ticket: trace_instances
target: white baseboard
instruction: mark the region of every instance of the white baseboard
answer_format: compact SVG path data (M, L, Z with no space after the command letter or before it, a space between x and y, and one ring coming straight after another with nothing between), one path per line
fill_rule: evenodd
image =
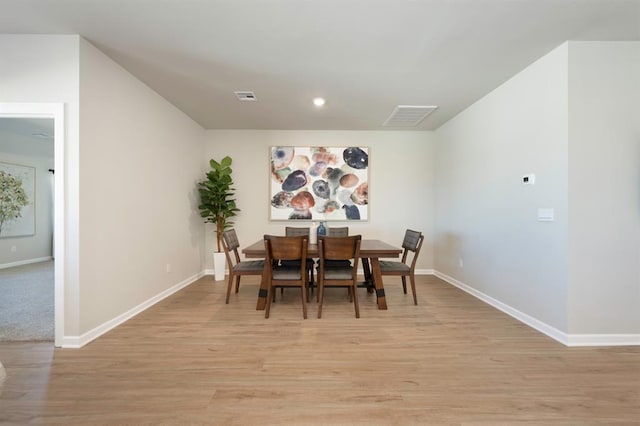
M46 257L36 258L13 262L10 263L0 264L0 269L4 269L12 267L20 266L29 264L42 262L47 261L49 261L53 259L50 255Z
M157 303L196 281L205 275L201 272L192 276L173 286L122 314L110 320L79 336L64 336L60 346L64 348L80 348L97 338L128 320Z
M555 340L567 346L633 346L640 345L640 334L567 334L539 320L489 296L449 276L438 271L434 271L433 275L466 292L503 312Z
M577 346L640 346L640 334L569 334L567 345L572 347Z

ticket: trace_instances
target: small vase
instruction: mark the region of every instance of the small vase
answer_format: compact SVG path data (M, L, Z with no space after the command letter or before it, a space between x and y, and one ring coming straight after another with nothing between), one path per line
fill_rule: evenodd
M319 236L324 236L326 235L326 231L325 222L321 221L319 227L318 225L317 234Z

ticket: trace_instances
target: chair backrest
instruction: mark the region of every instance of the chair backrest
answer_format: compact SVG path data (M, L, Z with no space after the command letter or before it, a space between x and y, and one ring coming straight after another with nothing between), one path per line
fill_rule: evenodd
M267 257L267 261L271 262L281 260L299 260L306 259L308 238L306 235L296 236L282 236L264 235L265 249ZM304 268L307 262L301 262Z
M406 263L407 258L409 252L413 252L413 257L411 267L412 271L414 269L424 238L421 232L407 229L405 235L402 245L404 250L402 258L402 262Z
M331 237L345 237L349 235L349 227L331 227L327 229L329 230L328 231L327 235Z
M239 244L235 229L232 228L223 232L222 238L223 246L227 259L229 266L232 266L233 264L231 256L231 252L233 252L235 256L235 263L240 262L240 257L238 252Z
M357 266L359 258L360 245L361 241L361 235L354 235L356 236L338 237L331 237L327 236L319 239L320 268L323 268L325 260L353 260L353 265L354 271L357 270Z
M292 227L288 226L286 227L285 228L285 235L288 236L309 236L309 232L310 228L308 227Z

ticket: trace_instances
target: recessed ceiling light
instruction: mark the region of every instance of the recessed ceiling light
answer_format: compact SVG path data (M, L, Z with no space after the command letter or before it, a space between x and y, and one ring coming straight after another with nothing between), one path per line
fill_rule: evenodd
M313 99L313 103L316 107L320 107L324 106L326 102L324 98L318 97Z

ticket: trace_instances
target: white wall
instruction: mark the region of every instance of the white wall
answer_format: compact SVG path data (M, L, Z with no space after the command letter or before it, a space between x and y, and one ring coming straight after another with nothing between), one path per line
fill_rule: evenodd
M540 59L464 111L437 130L436 169L436 243L435 268L440 272L520 312L559 330L567 330L567 119L567 48L566 43ZM537 208L554 208L555 222L538 222ZM520 177L530 173L536 174L536 185L523 186Z
M204 130L187 116L134 77L85 40L80 41L80 210L81 214L80 233L80 307L80 333L86 332L122 314L179 283L192 279L201 272L204 249L204 228L197 213L196 183L202 170ZM172 272L166 271L169 263Z
M351 234L361 234L366 238L379 238L400 245L406 229L410 228L422 231L425 235L425 242L417 265L418 269L433 269L434 183L434 171L433 167L434 143L432 132L377 131L277 131L207 130L206 137L205 157L202 163L202 180L211 157L219 161L228 154L233 158L233 174L238 206L241 210L235 223L241 245L246 246L261 238L266 233L283 234L285 222L269 222L269 209L270 204L269 187L269 162L271 146L366 146L370 148L370 200L369 221L361 223L346 221L335 226L349 225ZM207 241L208 253L215 250L215 234L213 225L208 225ZM207 256L206 264L208 269L212 268L211 256Z
M79 35L0 35L0 103L64 103L65 109L64 161L65 165L65 209L64 240L65 244L64 271L64 335L77 335L79 330L78 315L78 268L79 249L78 244L79 214L78 203L79 99Z
M598 333L627 333L640 334L640 108L640 42L569 42L569 322L569 332L573 334Z
M10 237L0 238L0 266L16 264L52 257L53 217L53 176L48 170L54 168L53 147L53 142L20 135L0 129L0 161L15 164L24 165L35 168L35 234L28 236ZM42 145L49 144L49 149L44 150L28 149L34 145ZM15 251L11 250L15 247Z

